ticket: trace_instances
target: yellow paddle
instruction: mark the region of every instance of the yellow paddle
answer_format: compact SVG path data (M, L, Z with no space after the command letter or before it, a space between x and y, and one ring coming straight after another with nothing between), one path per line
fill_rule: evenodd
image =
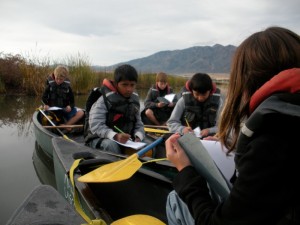
M125 159L104 165L78 178L78 181L83 182L89 183L114 182L129 179L142 165L138 158L144 155L144 154L163 141L164 137L161 137L156 140L141 150Z
M78 166L81 159L76 159L78 160L75 160L70 169L70 179L73 189L73 194L74 206L76 210L82 217L87 223L81 225L107 225L107 223L102 219L93 219L89 218L87 214L82 209L77 191L75 187L74 178L74 172L75 170ZM164 223L158 219L152 216L141 214L136 214L119 219L111 223L111 225L150 225L148 224L155 225L165 225L165 223Z
M110 224L113 225L148 225L165 225L165 223L164 223L158 219L154 217L146 215L141 215L137 214L139 215L134 215L123 218L120 219Z
M50 123L52 126L56 126L52 121L44 112L41 108L38 108L39 110ZM67 139L65 140L74 141L70 139L60 130L61 129L56 128L59 133L63 136L63 138Z

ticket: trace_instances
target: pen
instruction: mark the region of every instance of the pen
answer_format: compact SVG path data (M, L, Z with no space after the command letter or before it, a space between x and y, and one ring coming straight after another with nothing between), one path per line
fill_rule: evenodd
M123 131L116 126L114 126L115 129L121 133L125 133ZM132 139L130 138L128 139L132 141Z
M185 120L188 127L190 127L190 126L186 117L185 116Z

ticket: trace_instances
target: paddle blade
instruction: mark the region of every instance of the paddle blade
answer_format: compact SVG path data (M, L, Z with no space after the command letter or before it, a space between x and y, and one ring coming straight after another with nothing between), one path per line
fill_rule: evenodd
M134 154L124 160L122 160L104 165L78 178L79 183L80 182L91 183L96 183L115 182L125 180L130 178L142 165L142 164L138 159L138 154Z
M131 216L125 217L111 223L111 225L165 225L165 223L164 223L158 219L154 217L146 215L133 215Z

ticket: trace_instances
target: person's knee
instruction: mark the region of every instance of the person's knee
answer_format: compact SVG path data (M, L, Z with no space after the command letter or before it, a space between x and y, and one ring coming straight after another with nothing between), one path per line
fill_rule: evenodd
M147 109L145 112L145 115L148 117L153 115L153 111L151 109Z
M109 139L104 139L101 144L100 147L101 150L106 151L112 152L117 154L121 154L122 153L120 148L118 144L115 142Z
M84 111L82 110L78 110L76 114L76 115L78 118L82 118L84 115Z

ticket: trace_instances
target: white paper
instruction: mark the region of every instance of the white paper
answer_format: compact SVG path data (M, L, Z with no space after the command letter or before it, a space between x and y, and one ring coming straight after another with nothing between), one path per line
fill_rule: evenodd
M164 98L168 100L169 102L173 102L175 95L176 94L167 94L169 95L165 95Z
M54 106L53 107L49 107L48 111L49 110L62 110L64 108Z
M201 134L201 130L199 126L197 127L193 130L196 137L202 138L200 137L202 137Z
M232 176L234 172L235 168L234 158L234 154L232 152L230 157L226 155L227 150L224 146L223 150L219 141L205 140L201 140L201 141L203 145L207 150L210 155L228 182Z
M195 168L198 173L206 179L210 187L214 192L217 196L216 201L227 197L230 192L230 188L227 182L223 172L216 164L213 158L200 140L192 134L187 133L178 139L179 143L185 151L190 160L192 164Z
M115 142L123 146L135 149L137 150L145 146L147 143L141 142L136 142L129 140L125 143L121 143L115 140L112 140Z

